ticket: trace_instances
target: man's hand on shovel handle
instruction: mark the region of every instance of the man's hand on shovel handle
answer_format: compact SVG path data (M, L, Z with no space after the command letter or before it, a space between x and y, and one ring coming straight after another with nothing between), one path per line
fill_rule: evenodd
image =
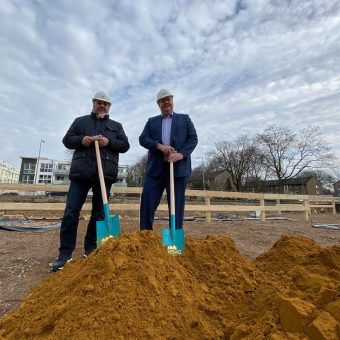
M98 141L99 147L106 147L109 143L109 139L101 135L97 135L92 138L95 138L93 139Z
M181 153L177 152L173 153L172 152L169 156L168 160L170 161L168 162L176 162L183 159L184 157Z
M97 135L95 136L87 136L83 137L82 142L83 145L87 147L90 147L94 142L96 140L98 141L99 147L106 147L109 143L109 139L101 135Z
M176 152L174 148L170 146L166 145L165 145L158 143L157 145L157 149L161 151L164 155L169 155L174 152Z
M82 143L85 147L90 147L94 142L95 138L90 136L85 136L84 138L83 136Z

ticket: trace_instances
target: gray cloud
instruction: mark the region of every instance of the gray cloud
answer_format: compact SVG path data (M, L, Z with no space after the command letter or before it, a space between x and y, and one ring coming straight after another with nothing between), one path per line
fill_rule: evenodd
M112 118L122 122L132 146L131 150L121 158L121 163L131 164L146 152L138 144L138 137L148 117L159 113L154 98L159 88L166 87L175 92L175 110L189 113L199 133L199 144L193 156L197 157L214 148L214 143L244 134L254 134L261 131L269 124L282 124L294 128L317 124L333 149L340 155L340 125L335 123L340 119L340 3L335 0L324 1L314 0L277 2L268 0L250 1L243 0L231 1L115 1L103 0L99 2L58 0L53 2L8 0L3 2L0 8L0 104L2 145L0 159L19 166L19 155L37 155L40 139L46 140L42 153L45 157L64 159L64 149L61 140L74 118L90 112L92 94L100 89L108 90L114 101L111 110Z

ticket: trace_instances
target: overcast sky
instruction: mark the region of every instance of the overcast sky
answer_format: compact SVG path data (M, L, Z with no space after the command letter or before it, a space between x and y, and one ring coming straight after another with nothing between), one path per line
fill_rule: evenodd
M41 138L47 142L42 145L41 156L59 160L65 160L65 149L61 141L75 117L91 113L91 98L97 90L106 90L113 100L110 113L111 118L122 123L132 148L121 157L120 164L134 164L146 151L138 144L138 138L148 118L159 113L155 98L159 89L166 88L174 93L175 112L188 113L195 124L200 142L193 154L194 166L199 165L201 157L214 148L215 142L234 139L243 134L251 135L262 131L270 124L280 124L295 129L309 125L318 125L329 144L339 157L340 148L340 0L243 0L199 1L140 0L136 1L88 0L2 0L0 7L0 128L1 140L0 159L16 166L20 165L20 156L37 156Z

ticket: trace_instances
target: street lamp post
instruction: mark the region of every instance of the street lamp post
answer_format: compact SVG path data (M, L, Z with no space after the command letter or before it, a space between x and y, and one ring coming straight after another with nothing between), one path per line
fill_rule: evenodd
M204 192L206 190L205 183L205 177L204 164L204 160L203 156L199 156L201 157L196 157L197 159L201 159L202 161L202 172L203 184L203 188Z
M39 151L37 161L35 172L35 184L39 183L38 182L38 170L39 162L40 158L41 150L42 143L45 143L45 141L41 139L40 142Z

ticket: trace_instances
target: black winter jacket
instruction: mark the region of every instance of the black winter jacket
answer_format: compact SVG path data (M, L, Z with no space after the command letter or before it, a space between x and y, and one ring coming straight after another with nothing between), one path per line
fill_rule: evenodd
M72 180L94 181L99 180L96 157L94 145L90 147L86 147L82 145L82 139L86 136L102 135L109 139L109 143L107 147L100 148L103 169L105 182L109 183L113 183L117 181L119 153L124 153L128 151L130 147L127 136L126 136L121 123L112 120L107 117L101 119L97 119L95 113L76 118L70 127L63 139L63 144L69 149L75 149L72 160L69 177Z

